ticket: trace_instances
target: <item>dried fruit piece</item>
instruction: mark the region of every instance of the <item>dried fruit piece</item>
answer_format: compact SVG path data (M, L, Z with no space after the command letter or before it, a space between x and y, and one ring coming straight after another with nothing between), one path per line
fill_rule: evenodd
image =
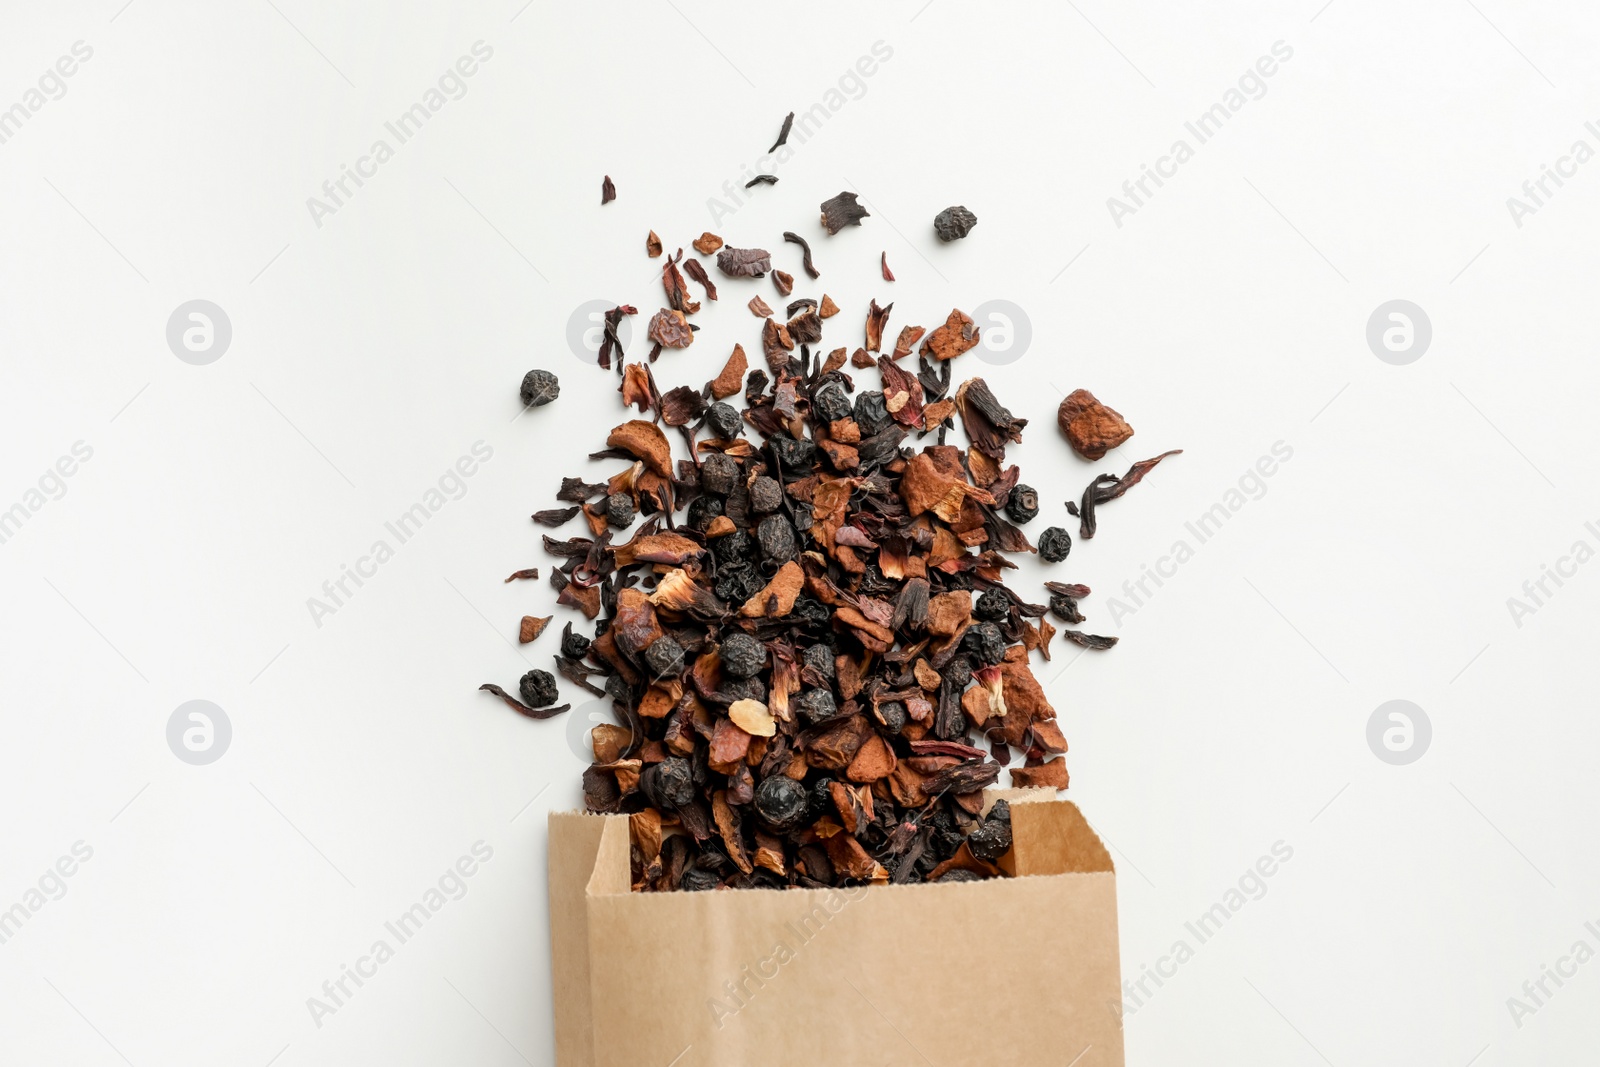
M881 308L874 299L870 301L866 320L865 335L865 346L868 351L876 352L882 349L882 334L893 306L893 302Z
M650 471L665 478L671 476L670 447L664 433L653 423L640 420L631 420L613 428L606 440L608 446L622 449L644 462Z
M1071 538L1067 531L1060 527L1050 527L1040 535L1037 548L1041 558L1050 563L1060 562L1066 559L1071 549Z
M647 331L647 338L664 348L685 348L693 342L694 334L683 312L669 308L663 308L651 319Z
M520 397L525 406L531 407L544 406L559 396L559 379L552 373L544 370L536 369L527 372L522 381L520 388Z
M718 254L717 263L719 270L732 277L745 277L758 278L771 270L770 253L763 249L755 248L746 249L729 247L724 247Z
M821 220L824 227L830 235L834 235L847 225L859 225L862 218L869 217L869 213L857 203L858 193L844 191L821 203Z
M525 644L534 641L543 631L553 619L553 616L537 617L524 615L521 620L519 628L519 642Z
M729 707L728 714L731 721L748 734L760 737L773 737L777 732L776 721L765 704L755 700L745 699L733 702Z
M744 376L748 368L746 356L741 346L736 344L723 368L711 384L712 395L719 400L738 393L743 387Z
M980 342L979 330L969 316L957 309L952 309L945 323L933 331L922 344L919 354L943 361L948 361L976 346Z
M776 270L772 272L775 286L781 295L787 297L792 293L793 287L793 276L780 270Z
M611 177L607 175L603 177L602 190L602 206L616 199L616 189Z
M751 298L747 306L752 313L761 318L766 318L772 316L774 310L758 295Z
M723 245L723 240L718 236L706 230L699 238L692 242L692 247L702 255L710 255L716 253Z
M947 207L935 217L934 224L935 233L942 242L948 242L964 238L976 224L976 216L963 206Z
M660 239L656 233L652 230L648 234L646 243L647 255L652 258L659 257L662 253L663 249Z
M1088 390L1078 389L1069 394L1062 400L1058 409L1058 424L1073 450L1086 459L1099 460L1111 449L1118 447L1133 436L1134 430L1118 412L1102 403Z
M881 253L880 262L882 276L885 281L892 282L896 280L894 275L887 264L886 251Z
M819 317L826 319L831 317L839 312L839 308L829 295L824 294L820 303L818 311Z

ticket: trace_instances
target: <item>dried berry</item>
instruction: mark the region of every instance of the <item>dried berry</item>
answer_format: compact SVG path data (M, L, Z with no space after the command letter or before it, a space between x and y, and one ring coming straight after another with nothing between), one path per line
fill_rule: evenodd
M753 480L748 492L750 506L757 514L767 514L775 511L781 506L783 493L777 481L769 476L762 475Z
M1069 533L1061 527L1050 527L1041 534L1037 546L1038 554L1047 562L1056 563L1066 559L1071 550L1071 539Z
M668 757L660 762L647 766L640 775L639 785L649 799L659 808L670 811L688 807L695 800L695 788L692 768L688 760L680 757Z
M833 694L826 689L808 689L791 699L791 707L801 715L803 721L812 724L824 722L839 714Z
M805 819L808 811L808 797L806 788L798 781L783 775L775 775L765 778L755 790L754 805L756 813L767 826L779 833L786 833L799 827Z
M684 891L710 891L719 888L721 880L717 874L697 865L685 868L680 878L678 888Z
M851 404L844 391L843 387L836 382L829 382L817 390L812 397L812 409L822 421L830 423L851 416Z
M733 678L752 678L766 666L767 654L765 646L759 641L746 633L736 631L725 637L719 649L719 656L723 671Z
M1016 524L1026 524L1037 516L1039 510L1038 495L1033 487L1019 483L1011 489L1006 502L1006 515Z
M626 493L619 492L609 494L606 501L605 513L608 525L618 529L624 529L633 523L636 515L635 504L631 496Z
M748 249L725 247L717 254L717 264L720 271L728 276L758 278L771 270L770 253L763 249Z
M1078 609L1076 600L1070 597L1058 594L1050 597L1049 602L1049 611L1062 621L1071 624L1076 624L1084 622L1084 617Z
M890 701L878 705L876 709L876 715L885 733L891 735L899 735L907 722L907 710L905 704L899 701Z
M736 461L724 454L711 454L702 463L700 473L700 485L707 492L725 496L734 490L740 479L740 469Z
M552 372L536 369L527 372L522 381L520 389L521 400L528 407L542 406L557 398L560 390L558 378Z
M644 659L654 677L661 678L676 676L683 670L685 653L679 642L669 636L661 636L651 643L645 651Z
M1006 641L998 626L991 622L979 622L969 627L963 636L961 647L967 653L978 663L989 666L997 665L1003 660L1006 647Z
M709 406L706 415L706 423L711 432L721 439L728 440L739 436L742 424L738 410L721 400Z
M968 849L975 858L987 862L995 862L1012 847L1012 829L1009 803L1003 799L996 801L987 816L966 838Z
M940 212L933 221L936 234L941 241L948 242L964 238L976 224L976 216L963 206L952 206Z
M826 645L819 644L809 646L803 651L802 658L806 666L813 671L830 682L836 677L836 668L833 650Z
M794 528L782 515L772 514L762 519L757 528L756 537L762 556L769 561L782 563L792 559L797 550L797 541Z
M589 639L581 634L573 633L570 621L564 628L562 637L561 648L562 655L571 659L581 659L588 651L591 643Z
M891 421L891 416L885 404L885 396L881 391L869 390L857 394L853 408L853 417L864 437L874 436L887 429Z
M688 507L687 518L692 528L703 532L714 519L724 514L724 502L720 498L702 495L694 499Z
M711 541L711 550L719 565L733 565L750 559L755 546L754 541L744 530L735 528L731 533L720 535Z
M815 445L809 440L793 438L784 433L772 437L769 442L774 453L785 469L790 470L807 469L815 462L817 451Z
M991 588L983 593L974 604L973 615L981 620L996 622L1006 617L1009 611L1011 602L1009 597L999 588Z
M957 883L982 881L981 876L974 871L958 867L952 867L939 876L935 881L941 883Z
M528 672L521 677L519 684L519 690L524 702L532 708L543 708L555 704L559 698L559 691L555 678L547 671L536 669Z

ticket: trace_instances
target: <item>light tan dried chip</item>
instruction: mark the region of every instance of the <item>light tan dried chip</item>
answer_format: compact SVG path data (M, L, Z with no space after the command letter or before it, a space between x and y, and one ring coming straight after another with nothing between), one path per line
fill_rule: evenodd
M749 599L739 611L740 617L757 618L788 615L804 584L804 575L798 563L791 561L784 565L765 587Z
M519 642L524 644L532 642L539 636L552 620L553 616L540 617L522 616L519 632Z
M742 391L744 376L748 366L746 354L740 345L736 344L726 364L711 384L711 390L714 397L720 400Z
M819 306L818 313L821 318L826 319L836 315L840 310L828 295L824 293Z
M704 255L711 255L723 247L724 242L720 237L706 230L700 237L693 241L692 245L696 251Z
M749 310L756 316L760 318L766 318L772 316L773 310L759 295L752 297L747 306Z
M631 420L614 428L610 433L606 442L608 446L623 449L644 462L650 471L665 478L672 477L670 446L662 430L653 423L641 420Z
M764 703L750 699L742 699L734 702L729 706L728 717L732 722L749 735L763 737L773 737L776 732L776 721Z

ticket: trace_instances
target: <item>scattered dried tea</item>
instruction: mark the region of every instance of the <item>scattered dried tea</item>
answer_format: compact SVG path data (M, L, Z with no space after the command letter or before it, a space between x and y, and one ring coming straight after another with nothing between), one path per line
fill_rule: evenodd
M820 278L820 273L814 266L812 259L812 254L809 244L797 234L791 231L785 231L782 236L786 242L797 244L802 250L803 257L802 262L803 268L812 279Z
M522 381L520 388L520 397L525 406L531 407L544 406L559 396L559 380L552 372L536 369L527 372Z
M793 125L795 114L792 110L785 118L778 136L776 140L768 151L769 154L786 144L788 137Z
M963 206L952 206L941 211L934 220L934 231L942 242L948 242L964 238L976 224L976 216Z
M607 175L603 177L602 190L602 206L616 199L616 189L611 177Z
M1111 449L1118 447L1133 436L1134 430L1117 411L1099 402L1088 390L1078 389L1069 394L1062 400L1058 410L1058 425L1074 451L1086 459L1099 460Z
M860 225L860 220L870 216L868 212L857 203L858 194L851 192L842 192L821 203L821 223L830 235L835 235L847 225Z
M731 277L745 277L758 278L771 270L770 253L763 249L744 249L725 247L718 253L717 262L719 270Z

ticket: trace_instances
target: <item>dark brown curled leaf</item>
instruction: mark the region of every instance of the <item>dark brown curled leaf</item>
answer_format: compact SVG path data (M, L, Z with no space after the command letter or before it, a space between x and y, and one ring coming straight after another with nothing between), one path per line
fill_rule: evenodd
M758 174L744 185L746 189L751 188L758 184L774 185L778 183L779 179L775 175L767 174Z
M605 691L589 682L588 678L596 676L605 676L605 672L594 669L578 661L562 656L554 656L559 674L598 696L606 696Z
M808 243L797 234L791 231L785 231L782 236L786 242L797 244L802 249L803 257L802 264L804 269L812 279L820 278L820 273L814 266L812 259L812 253Z
M785 144L793 125L795 116L795 112L792 111L787 114L777 139L769 149L768 154L774 152Z
M1105 475L1097 476L1084 491L1080 511L1080 536L1085 539L1092 538L1097 530L1096 506L1120 497L1139 482L1164 459L1183 452L1179 449L1166 452L1152 458L1134 463L1125 476Z
M532 579L536 580L539 576L539 572L538 568L530 568L516 571L507 577L503 582L508 583L514 580L525 579Z
M678 386L668 391L661 399L661 409L663 420L668 426L676 427L684 425L703 414L707 406L706 401L699 391L687 386Z
M1068 640L1086 649L1100 650L1109 649L1118 643L1119 638L1088 634L1080 631L1067 629L1060 632L1063 639Z
M835 235L847 225L860 225L860 220L866 217L870 217L868 212L857 203L858 193L844 191L821 203L821 223L830 235Z
M686 259L683 263L683 271L705 289L708 300L715 301L719 298L715 287L701 263L695 259Z
M533 514L531 518L533 522L550 527L559 527L578 513L580 507L575 505L570 507L542 510ZM536 571L533 577L537 577Z
M894 305L891 301L887 306L880 307L873 298L869 304L865 328L865 348L872 352L880 352L882 345L882 334Z
M486 683L480 686L480 691L487 691L498 697L510 707L520 714L533 719L546 719L570 710L571 704L566 704L540 709L531 708L496 684Z
M931 797L947 792L957 795L977 792L998 780L1001 769L999 764L981 759L974 759L944 769L928 776L922 783L922 790Z

